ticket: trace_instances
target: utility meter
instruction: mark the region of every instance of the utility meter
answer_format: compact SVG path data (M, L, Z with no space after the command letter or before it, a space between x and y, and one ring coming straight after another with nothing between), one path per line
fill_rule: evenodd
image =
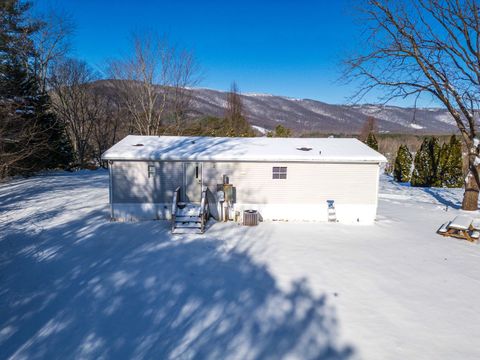
M216 194L217 198L217 201L220 202L224 202L225 200L225 195L224 191L220 190L219 191L218 190Z

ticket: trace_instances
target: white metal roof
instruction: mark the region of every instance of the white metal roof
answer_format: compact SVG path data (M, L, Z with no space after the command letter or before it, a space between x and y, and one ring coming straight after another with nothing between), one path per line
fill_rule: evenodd
M386 158L357 139L351 138L273 138L263 137L241 138L201 137L162 136L145 136L129 135L105 152L101 157L105 160L151 160L174 161L262 161L285 162L293 161L306 162L385 162Z

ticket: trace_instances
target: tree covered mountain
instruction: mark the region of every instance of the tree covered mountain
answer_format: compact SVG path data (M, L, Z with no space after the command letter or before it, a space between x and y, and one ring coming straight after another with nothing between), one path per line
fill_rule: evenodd
M265 94L242 94L241 96L247 118L252 125L272 130L279 124L292 129L297 133L319 132L324 133L359 133L367 117L374 116L377 121L379 132L384 133L429 134L451 134L456 132L456 128L450 115L446 110L435 108L405 108L393 106L369 105L336 105L308 99L296 99ZM197 114L216 116L223 116L225 111L227 92L208 89L192 89L192 107Z

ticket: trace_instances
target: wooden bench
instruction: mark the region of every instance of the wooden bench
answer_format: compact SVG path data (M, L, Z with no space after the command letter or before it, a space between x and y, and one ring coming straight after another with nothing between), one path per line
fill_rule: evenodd
M440 228L437 231L438 234L448 237L452 237L462 239L473 242L479 239L480 235L480 219L473 220L471 217L463 215L457 215L452 221L442 224Z

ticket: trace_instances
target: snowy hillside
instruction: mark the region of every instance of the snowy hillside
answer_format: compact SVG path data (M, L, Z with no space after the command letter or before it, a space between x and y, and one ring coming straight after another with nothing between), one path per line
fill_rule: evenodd
M306 99L296 99L265 94L243 94L242 98L249 121L254 125L269 129L273 129L276 125L281 124L300 132L318 131L323 132L350 133L359 131L369 115L376 118L381 132L390 133L425 134L450 134L456 131L453 120L447 111L441 109L425 108L414 109L391 106L369 105L357 105L353 106L328 104L318 101ZM209 89L191 89L193 97L193 107L198 114L221 116L225 115L226 97L226 92Z
M417 134L451 134L457 132L457 128L448 112L442 109L428 108L404 108L393 106L371 105L337 105L309 99L299 99L267 94L246 93L241 95L244 109L249 122L253 125L270 131L280 124L292 129L298 133L314 132L329 133L358 133L368 117L376 117L380 133ZM227 93L217 90L201 88L190 88L192 97L191 110L194 116L214 116L221 117L225 116L227 101ZM96 81L95 86L110 95L115 90L110 81Z
M343 225L328 223L261 223L258 227L248 228L229 223L213 223L205 235L171 236L167 222L113 223L108 220L108 174L104 171L73 173L57 173L12 181L0 187L0 354L7 359L123 358L320 359L480 359L478 340L480 325L477 306L480 302L480 249L479 245L435 235L438 225L460 213L461 190L412 188L394 183L387 176L381 179L378 220L374 226Z

